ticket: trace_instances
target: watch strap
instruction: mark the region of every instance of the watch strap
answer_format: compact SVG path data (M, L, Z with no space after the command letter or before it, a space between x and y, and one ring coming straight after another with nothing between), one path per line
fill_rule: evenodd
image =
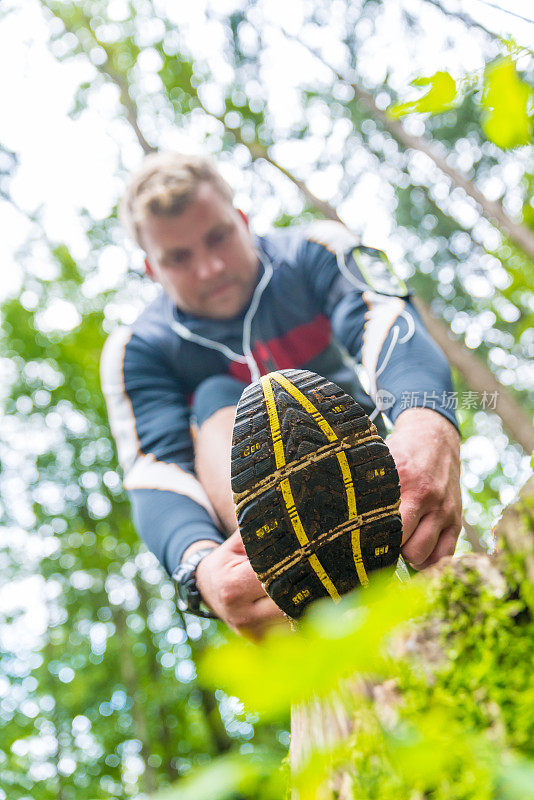
M196 571L199 564L217 545L213 547L208 547L202 548L195 552L180 564L172 576L177 588L178 598L177 605L181 611L193 614L202 617L215 619L217 618L207 607L203 602L201 595L196 582Z

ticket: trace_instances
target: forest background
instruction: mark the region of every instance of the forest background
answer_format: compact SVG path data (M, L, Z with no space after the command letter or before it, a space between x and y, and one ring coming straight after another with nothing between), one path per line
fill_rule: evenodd
M370 0L366 2L200 2L193 5L153 0L85 0L81 2L5 2L0 9L0 221L3 245L0 458L1 519L0 549L0 799L143 798L224 752L255 753L268 743L282 756L288 745L287 723L262 724L232 693L208 687L196 677L198 658L225 635L216 625L178 614L173 588L134 532L99 389L98 358L105 336L118 324L131 322L155 291L142 275L142 255L128 242L116 219L116 206L129 172L154 147L213 154L257 231L336 214L368 244L382 248L424 304L430 327L452 362L463 439L464 551L491 549L491 525L528 477L533 446L534 221L531 135L534 25L524 14L524 4L424 0Z

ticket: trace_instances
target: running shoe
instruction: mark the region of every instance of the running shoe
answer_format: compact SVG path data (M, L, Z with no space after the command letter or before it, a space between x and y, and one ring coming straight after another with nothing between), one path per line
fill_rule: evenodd
M232 444L232 487L240 532L251 564L267 593L290 618L298 618L313 600L329 596L335 601L359 585L367 586L371 572L388 568L393 571L399 558L402 535L399 480L394 461L387 446L360 405L334 383L310 371L287 369L268 374L245 389L237 407Z

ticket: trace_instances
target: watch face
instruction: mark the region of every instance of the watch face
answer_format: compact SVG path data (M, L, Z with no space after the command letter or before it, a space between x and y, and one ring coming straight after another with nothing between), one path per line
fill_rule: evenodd
M200 597L198 589L196 585L195 573L195 569L194 569L187 573L181 585L184 599L189 607L196 610L198 608Z

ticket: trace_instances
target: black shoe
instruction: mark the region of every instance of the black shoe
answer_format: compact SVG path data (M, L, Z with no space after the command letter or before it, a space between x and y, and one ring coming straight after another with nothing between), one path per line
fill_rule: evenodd
M282 610L291 617L299 617L313 600L330 595L334 600L361 584L366 586L370 572L396 565L400 551L402 528L399 512L400 494L398 474L388 448L361 407L337 385L314 373L304 370L283 370L269 374L245 389L238 405L232 443L232 486L241 536L251 564L267 592Z

